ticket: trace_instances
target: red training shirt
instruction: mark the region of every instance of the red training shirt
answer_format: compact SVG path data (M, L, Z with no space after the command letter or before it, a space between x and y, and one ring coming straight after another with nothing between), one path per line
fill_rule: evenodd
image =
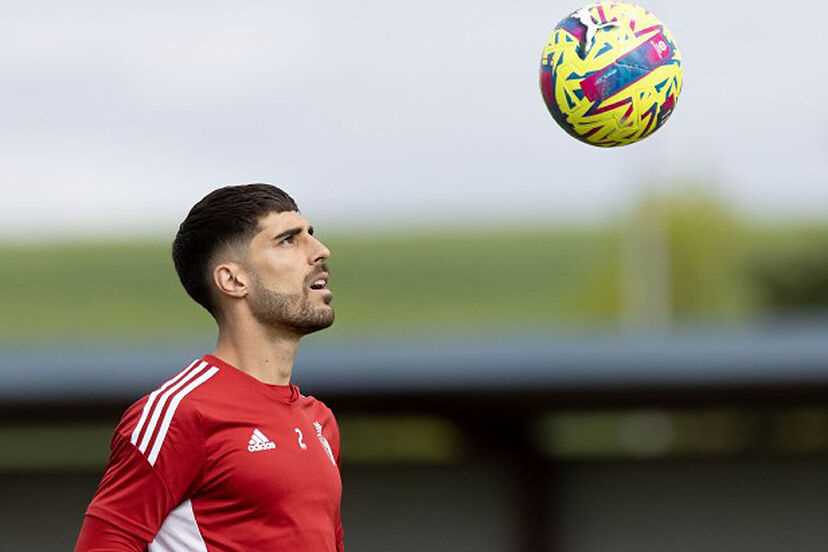
M295 385L269 385L208 354L127 409L116 429L111 445L111 456L100 485L86 513L75 552L112 552L131 551L168 552L261 551L344 552L340 512L341 484L339 469L340 434L333 414L321 401L301 394Z

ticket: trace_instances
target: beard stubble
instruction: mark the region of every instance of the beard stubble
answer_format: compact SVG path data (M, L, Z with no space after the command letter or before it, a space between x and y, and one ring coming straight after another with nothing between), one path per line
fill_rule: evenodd
M304 287L301 293L291 294L278 293L264 286L257 276L253 276L254 287L253 292L250 296L250 307L253 315L259 323L272 327L281 327L299 335L306 335L326 328L332 325L334 321L334 311L332 307L315 307L311 302L308 289Z

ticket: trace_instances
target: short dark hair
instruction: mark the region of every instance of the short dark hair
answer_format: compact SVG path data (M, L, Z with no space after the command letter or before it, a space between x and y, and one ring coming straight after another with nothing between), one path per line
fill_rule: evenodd
M248 241L257 233L259 220L268 214L299 210L295 202L286 192L272 185L260 183L228 186L214 190L194 205L180 226L172 245L172 256L176 271L183 286L192 299L205 308L214 318L218 318L211 289L210 262L218 250L222 247Z

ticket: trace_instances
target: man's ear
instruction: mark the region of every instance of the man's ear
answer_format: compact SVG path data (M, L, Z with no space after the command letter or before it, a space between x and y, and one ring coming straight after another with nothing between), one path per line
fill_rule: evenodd
M215 266L212 273L214 283L219 292L232 297L239 298L246 296L249 291L249 287L248 276L241 266L235 262L225 262Z

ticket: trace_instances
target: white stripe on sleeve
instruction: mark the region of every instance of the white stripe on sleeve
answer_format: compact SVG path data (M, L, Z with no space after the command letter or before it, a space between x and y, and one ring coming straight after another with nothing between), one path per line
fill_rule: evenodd
M161 387L151 393L142 411L141 417L132 434L130 442L135 446L147 417L153 406L158 395L170 386L174 384L180 379L197 363L199 359L196 359L185 369L162 385Z
M207 363L203 360L197 368L193 369L183 378L173 386L168 389L161 397L153 411L148 425L140 444L139 449L140 453L146 453L150 439L154 431L159 418L170 395L176 392L186 383L203 370Z
M182 399L189 393L209 379L219 371L217 367L212 367L190 383L175 395L168 408L151 451L148 457L148 461L150 465L154 465L164 441L175 412Z

